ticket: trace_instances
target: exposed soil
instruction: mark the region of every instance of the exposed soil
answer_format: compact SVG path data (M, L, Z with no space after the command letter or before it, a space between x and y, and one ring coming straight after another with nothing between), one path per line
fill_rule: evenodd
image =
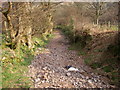
M37 88L73 88L106 88L115 87L110 85L107 82L107 78L103 76L93 72L91 68L84 64L84 61L81 56L78 56L77 52L72 50L68 50L69 44L69 42L60 31L54 31L55 37L51 39L49 43L44 50L38 49L40 52L40 54L36 56L32 63L29 67L29 75L31 78L34 84L34 87ZM79 70L78 72L72 71L70 72L64 67L68 65L72 65L74 67L78 68Z

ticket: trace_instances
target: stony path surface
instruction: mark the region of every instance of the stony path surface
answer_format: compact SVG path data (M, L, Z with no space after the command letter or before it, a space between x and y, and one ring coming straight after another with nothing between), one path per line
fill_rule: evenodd
M77 51L69 50L68 49L69 45L67 39L60 33L62 32L57 31L53 34L55 34L55 37L52 39L50 41L46 48L42 52L40 49L41 53L40 54L36 56L32 63L29 67L29 75L31 78L34 84L34 87L37 88L45 88L43 87L50 88L102 88L111 87L106 81L108 80L104 79L103 80L103 76L93 73L91 69L84 64L82 59L80 55L79 57L76 52ZM77 72L73 71L71 72L69 71L65 68L64 67L68 65L72 65L72 66L77 68L80 70Z

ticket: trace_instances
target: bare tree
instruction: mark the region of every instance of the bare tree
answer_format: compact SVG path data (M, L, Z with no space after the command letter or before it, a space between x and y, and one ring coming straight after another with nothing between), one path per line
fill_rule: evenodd
M106 7L106 3L102 2L98 2L100 1L91 3L90 4L89 8L92 14L92 17L94 17L94 21L96 25L97 24L98 26L99 22L99 18L104 12Z
M4 25L6 28L5 34L7 34L7 33L9 29L9 34L11 35L7 37L11 40L7 42L9 42L9 46L13 49L20 49L20 46L23 45L27 45L30 49L33 48L34 44L33 46L34 41L33 43L32 39L32 35L36 35L37 32L42 33L39 35L46 37L47 34L51 32L53 27L51 11L50 10L51 6L50 8L50 3L48 2L39 3L37 7L35 7L33 3L27 2L22 3L21 1L20 3L14 2L6 2L7 8L3 6L2 8L1 6L1 11L4 16L7 19L4 21Z

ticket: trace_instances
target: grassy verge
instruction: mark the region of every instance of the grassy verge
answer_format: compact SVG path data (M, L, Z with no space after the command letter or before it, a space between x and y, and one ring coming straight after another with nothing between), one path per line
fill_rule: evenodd
M33 40L34 44L34 48L32 49L30 49L26 46L21 46L19 51L17 50L11 50L9 47L5 46L4 41L3 42L1 46L2 52L2 60L1 58L2 66L2 87L5 88L26 88L33 87L33 85L30 79L27 75L28 71L28 65L32 64L31 63L31 62L36 54L35 53L38 47L39 48L43 48L49 41L49 39L46 40L42 38L35 38L34 36ZM53 37L53 35L49 34L47 38L49 38Z

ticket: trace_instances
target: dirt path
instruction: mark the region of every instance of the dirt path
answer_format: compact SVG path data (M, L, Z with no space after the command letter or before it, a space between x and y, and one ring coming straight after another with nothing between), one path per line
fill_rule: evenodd
M37 56L36 56L35 60L33 60L31 65L29 66L30 70L29 71L29 75L31 78L34 84L34 87L37 88L42 88L46 87L53 88L82 88L80 87L89 88L103 88L110 87L110 85L105 82L106 80L101 77L103 76L92 73L92 70L86 66L83 62L82 58L81 57L77 55L76 51L70 50L68 50L69 44L68 45L68 41L59 31L55 31L57 32L54 32L55 36L53 39L51 39L48 45L45 50L44 50ZM64 67L68 65L72 65L72 66L77 68L80 70L77 72L71 72L69 71L65 68Z

